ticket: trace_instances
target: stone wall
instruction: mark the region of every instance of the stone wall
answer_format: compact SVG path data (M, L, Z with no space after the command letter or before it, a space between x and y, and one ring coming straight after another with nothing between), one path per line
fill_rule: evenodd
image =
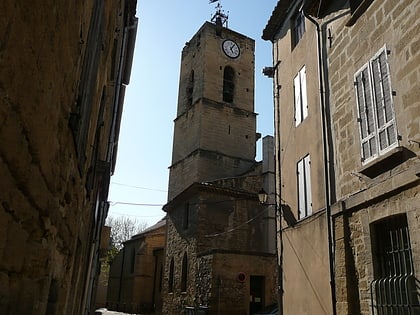
M338 203L333 206L335 235L336 239L336 289L338 314L371 314L372 305L370 284L374 278L374 260L372 250L372 225L381 220L400 214L406 214L407 218L416 275L418 279L420 272L419 247L420 237L419 228L419 198L420 186L419 177L420 129L420 88L418 79L420 74L418 41L419 24L418 19L419 5L417 1L373 1L367 9L355 22L353 26L345 26L351 18L346 9L336 14L337 18L329 20L331 16L325 19L327 29L331 32L332 44L328 50L329 66L329 77L331 96L331 116L334 136L336 188ZM353 81L355 73L369 61L384 46L388 51L387 57L393 94L392 98L398 135L398 147L369 163L364 163L361 159L356 100ZM376 168L376 173L366 172ZM392 157L397 157L396 162L392 162Z
M97 257L99 240L101 227L106 215L106 199L113 147L109 146L110 138L117 139L119 131L115 129L116 116L114 95L116 88L111 81L112 73L120 72L116 64L119 60L118 52L121 48L122 30L129 16L124 3L92 1L77 2L57 1L46 1L27 4L19 2L3 1L0 5L0 111L0 172L2 176L0 184L0 314L82 314L88 310L94 285L89 279ZM89 73L84 62L93 54L92 46L97 55L97 69ZM81 105L80 99L89 94L90 115L75 111ZM91 31L91 22L95 15L101 22L100 42ZM72 122L83 121L86 133L83 137L84 144L76 148L76 144L82 135ZM97 80L83 83L83 73L86 77L94 76ZM113 56L113 49L118 54Z

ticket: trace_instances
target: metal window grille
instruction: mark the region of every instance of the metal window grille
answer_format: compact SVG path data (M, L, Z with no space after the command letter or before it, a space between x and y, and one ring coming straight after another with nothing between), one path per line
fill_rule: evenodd
M415 276L414 272L413 259L406 216L402 215L379 222L374 225L374 241L373 248L375 252L374 258L375 278L371 283L370 289L371 293L372 314L383 315L405 315L420 314L419 295L420 282Z

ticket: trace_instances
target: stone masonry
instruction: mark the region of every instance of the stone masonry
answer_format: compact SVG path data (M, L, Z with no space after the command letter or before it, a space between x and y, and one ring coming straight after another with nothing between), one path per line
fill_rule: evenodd
M28 3L9 1L2 1L0 5L0 254L0 314L84 314L89 310L94 289L95 269L101 229L107 212L106 199L110 175L113 168L121 108L117 93L122 85L115 77L123 73L129 79L130 69L120 64L124 26L134 23L135 1L107 2L93 1L48 1ZM94 55L96 64L88 64ZM130 53L127 49L128 66Z

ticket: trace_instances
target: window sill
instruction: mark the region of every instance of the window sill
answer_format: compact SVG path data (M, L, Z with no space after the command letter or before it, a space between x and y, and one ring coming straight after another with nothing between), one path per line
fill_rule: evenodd
M383 173L387 171L404 162L408 158L410 157L410 151L404 147L400 146L392 149L388 152L363 166L358 172L370 178L374 178Z
M359 18L367 9L371 4L374 1L372 0L365 0L360 3L360 4L355 10L352 14L350 18L346 24L347 27L353 26Z

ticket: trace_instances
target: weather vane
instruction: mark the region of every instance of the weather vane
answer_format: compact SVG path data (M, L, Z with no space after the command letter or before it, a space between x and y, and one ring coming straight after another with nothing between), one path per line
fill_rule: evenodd
M213 22L217 25L228 27L228 14L224 13L224 10L222 10L221 0L209 0L209 4L217 2L217 4L215 8L216 10L215 14L212 16L211 21Z

